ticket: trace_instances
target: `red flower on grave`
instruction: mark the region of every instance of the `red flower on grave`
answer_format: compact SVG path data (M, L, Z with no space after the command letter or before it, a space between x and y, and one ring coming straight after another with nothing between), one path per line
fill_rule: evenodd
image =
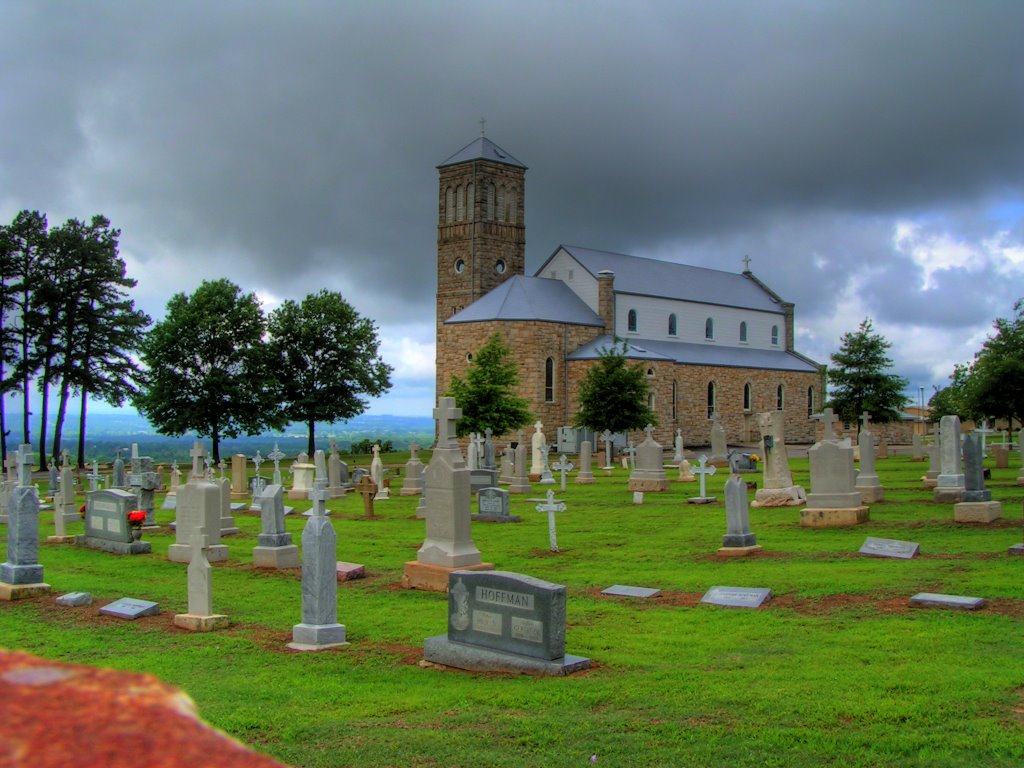
M84 521L86 514L86 505L82 504L78 511L80 516Z
M146 512L143 510L134 510L129 512L127 516L129 524L133 527L141 527L146 518Z

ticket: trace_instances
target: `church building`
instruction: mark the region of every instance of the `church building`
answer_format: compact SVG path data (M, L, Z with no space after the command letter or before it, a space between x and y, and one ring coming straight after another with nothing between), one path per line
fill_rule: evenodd
M748 269L735 273L561 244L532 276L525 275L525 165L482 135L439 165L436 382L438 397L447 391L452 375L464 376L474 353L496 332L511 349L519 367L519 391L553 443L557 427L572 425L578 407L577 389L588 368L617 336L628 344L627 358L644 369L650 385L650 405L659 418L654 438L669 447L678 428L688 446L709 443L712 413L717 411L731 443L759 440L756 414L774 409L784 411L787 440L813 442L816 423L809 417L821 409L824 390L821 366L794 350L794 305L781 299Z

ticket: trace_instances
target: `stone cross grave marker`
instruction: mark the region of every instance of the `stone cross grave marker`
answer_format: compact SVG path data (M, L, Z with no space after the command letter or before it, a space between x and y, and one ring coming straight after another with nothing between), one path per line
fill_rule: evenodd
M564 494L566 490L566 473L574 469L575 465L571 462L568 461L566 455L562 454L560 458L559 462L552 465L553 469L560 472L561 486L561 490Z
M708 497L706 493L706 477L715 474L717 470L715 466L707 464L707 456L703 454L699 457L699 462L697 467L692 467L691 471L699 477L699 497L689 498L688 503L710 503L715 501L717 497Z
M832 441L838 440L838 436L835 431L835 425L838 421L838 417L836 417L831 407L827 407L821 412L812 416L813 419L821 422L824 428L823 440Z
M550 551L556 553L560 551L557 545L555 513L565 511L566 507L565 503L559 500L555 500L553 490L548 490L546 499L528 499L528 501L542 502L535 507L536 511L548 514L549 530L549 541Z
M454 398L443 398L438 406L433 409L432 415L437 423L438 433L437 448L449 448L457 446L456 435L457 421L462 417L462 410L455 406Z
M613 469L612 460L612 435L609 430L605 429L600 436L600 439L604 442L605 452L605 460L606 458L604 469L609 470Z
M94 492L99 490L99 485L102 478L99 472L98 461L94 458L91 468L92 470L90 474L86 476L90 483L90 491Z
M203 477L202 464L206 456L205 446L197 440L190 451L190 456L192 460L192 466L190 478L199 478Z
M986 442L987 436L995 433L995 430L987 425L987 421L982 421L981 425L976 427L974 431L981 437L981 450L983 457L987 451Z
M287 456L279 449L277 442L276 441L272 452L268 454L268 458L274 463L273 485L282 485L282 478L280 468L280 461Z
M356 486L356 490L363 499L365 517L370 518L375 517L374 508L374 500L378 490L377 485L371 477L367 474L362 476Z

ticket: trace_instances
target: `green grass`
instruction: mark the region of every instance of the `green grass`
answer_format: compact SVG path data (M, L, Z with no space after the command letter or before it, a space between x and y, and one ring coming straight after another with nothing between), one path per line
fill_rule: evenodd
M844 529L801 529L797 509L751 510L752 527L766 552L755 558L719 560L714 555L724 532L723 471L709 481L718 505L687 506L696 484L674 484L668 494L646 494L644 506L633 506L622 469L590 486L569 485L558 523L559 555L547 552L547 519L521 497L512 496L512 512L524 519L517 525L474 524L473 539L487 562L568 586L567 651L593 659L594 669L566 678L504 677L418 667L423 638L446 631L446 597L398 588L403 562L414 559L425 525L413 517L417 497L377 502L378 519L364 520L358 495L330 502L339 559L366 564L368 579L339 585L339 620L347 626L349 648L302 655L285 649L300 612L300 583L295 573L253 571L250 558L260 524L256 515L236 515L242 534L226 539L232 559L214 567L214 607L235 623L222 633L192 634L173 628L170 618L187 607L185 567L165 560L170 532L147 534L153 555L124 557L68 546L42 545L39 556L55 592L90 591L102 603L125 595L159 601L164 615L132 623L97 617L97 608L57 609L49 598L0 604L0 645L54 659L152 673L190 693L206 721L260 750L295 766L584 766L596 754L600 766L1010 766L1024 764L1024 579L1024 559L1007 556L1007 547L1022 540L1024 489L1015 485L1018 466L994 471L989 487L1003 506L1004 521L988 526L954 524L951 505L936 505L918 481L927 465L899 456L876 462L887 494L865 525ZM713 585L771 587L777 597L760 611L730 610L698 605L699 595ZM989 607L975 613L908 608L906 598L921 590L989 598ZM922 553L911 561L865 558L855 553L868 535L918 541ZM604 598L598 590L615 583L662 588L664 596L646 601ZM806 459L792 461L796 482L808 486ZM286 524L298 542L305 519L291 516ZM170 522L174 513L157 511L159 523Z

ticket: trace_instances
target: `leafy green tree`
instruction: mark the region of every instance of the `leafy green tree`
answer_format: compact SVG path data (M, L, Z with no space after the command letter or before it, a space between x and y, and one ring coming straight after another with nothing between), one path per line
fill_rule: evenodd
M304 298L301 304L289 299L271 313L268 325L275 357L279 360L283 409L287 419L306 424L308 429L308 453L315 451L315 425L317 421L330 423L351 418L365 411L368 403L364 398L378 396L389 390L392 368L379 357L379 342L375 325L371 320L361 317L340 293L323 290Z
M463 415L457 423L457 435L462 436L474 433L481 433L489 428L497 435L507 434L528 424L532 419L528 400L515 394L519 379L517 368L510 349L502 340L497 332L474 354L464 379L453 375L446 395L454 398Z
M606 430L615 433L644 428L648 424L657 425L657 416L648 406L649 386L642 367L626 363L626 342L617 339L609 348L600 353L597 362L588 369L579 389L579 407L574 426L587 428L599 432Z
M865 318L856 332L849 332L842 335L840 349L831 356L832 365L827 372L831 397L829 404L842 421L856 423L860 415L867 410L875 422L891 422L899 419L906 400L904 392L909 380L889 372L893 364L887 353L892 345L882 335L875 333L870 318Z
M938 422L944 415L956 415L963 419L975 419L982 415L976 412L972 390L973 380L973 365L955 364L953 373L950 377L951 383L945 387L941 388L936 387L933 395L929 400L929 421Z
M280 428L286 421L279 405L279 371L273 370L274 361L269 345L264 342L266 320L255 294L243 294L238 286L225 279L202 282L191 296L179 292L169 300L165 318L156 324L143 340L139 350L145 369L141 390L132 398L133 404L161 433L176 436L192 431L212 439L212 459L218 462L220 437L236 437L240 434L257 434L269 428Z
M1019 299L1014 306L1015 316L1011 319L1000 318L994 321L995 334L988 337L975 357L969 390L973 407L978 416L999 417L1021 421L1024 417L1024 299Z

